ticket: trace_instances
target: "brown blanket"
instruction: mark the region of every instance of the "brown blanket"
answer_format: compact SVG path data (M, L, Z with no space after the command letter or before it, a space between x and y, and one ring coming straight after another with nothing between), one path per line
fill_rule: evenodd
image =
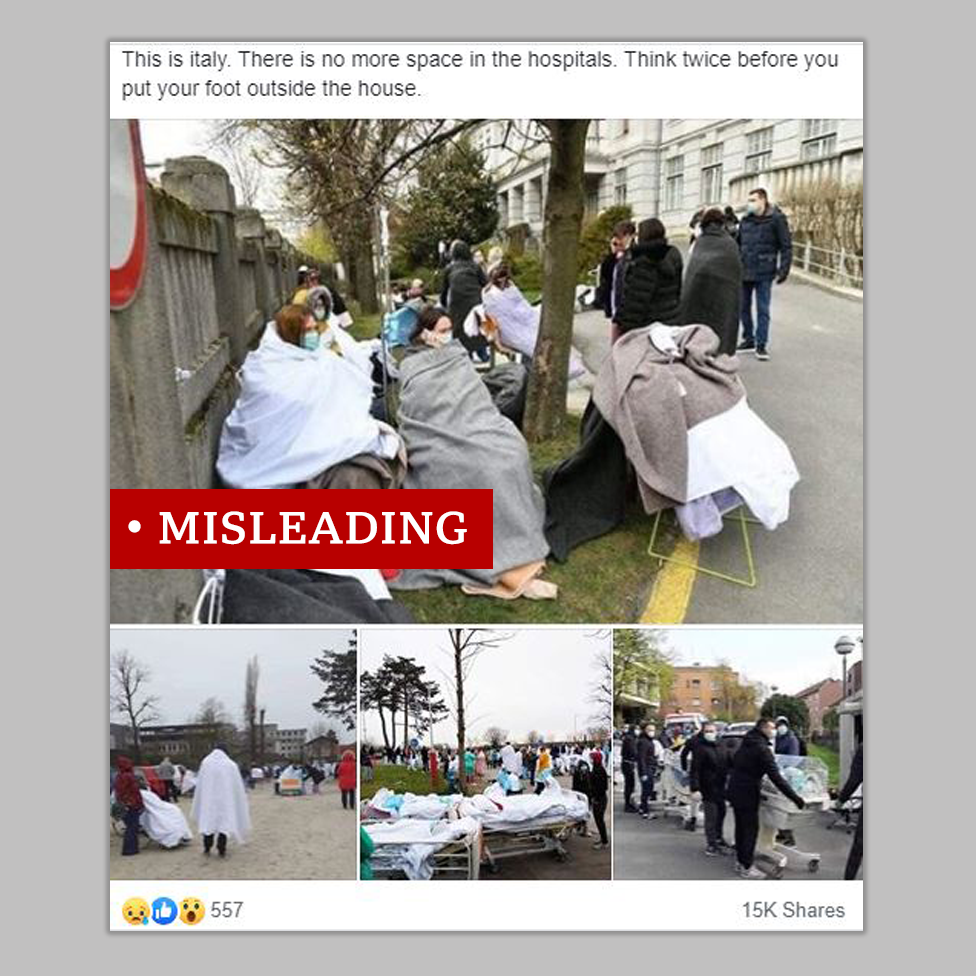
M684 329L676 341L682 356L673 362L650 343L650 327L627 332L613 346L598 375L593 392L593 402L622 441L628 460L634 466L645 511L649 514L690 500L686 497L688 468L687 432L694 426L733 407L745 394L734 357L718 354L719 338L708 326L696 325Z

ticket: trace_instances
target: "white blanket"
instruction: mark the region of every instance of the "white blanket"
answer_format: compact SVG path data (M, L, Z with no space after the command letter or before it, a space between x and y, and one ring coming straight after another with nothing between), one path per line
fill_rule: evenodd
M325 351L312 352L282 341L273 322L267 325L258 349L248 354L241 372L241 393L222 430L216 470L225 483L234 488L265 488L290 487L302 483L334 465L364 452L391 458L396 455L400 443L395 431L371 417L372 384L359 356ZM337 331L338 343L344 347L355 340Z
M250 831L250 818L246 795L240 772L236 764L221 749L214 749L200 764L191 812L200 833L206 835L223 833L233 838L239 843L244 843Z
M366 824L364 828L375 845L375 850L371 860L375 867L400 870L411 880L429 880L433 874L433 856L450 843L465 838L471 843L476 843L481 828L479 823L470 817L454 820L431 821L416 819L403 819L384 823Z
M140 818L140 824L150 838L166 848L172 848L192 839L192 833L182 812L176 804L164 801L150 790L140 790L143 803L143 811Z

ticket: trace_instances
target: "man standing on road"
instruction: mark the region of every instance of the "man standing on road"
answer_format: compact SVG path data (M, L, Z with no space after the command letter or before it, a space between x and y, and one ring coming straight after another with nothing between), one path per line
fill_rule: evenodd
M859 744L854 756L848 778L838 797L838 807L850 800L859 788L863 789L863 741ZM863 845L863 799L857 813L857 824L853 843L845 867L844 880L855 880L861 865Z
M691 746L691 761L690 784L692 792L700 794L704 810L706 843L705 855L714 856L731 851L724 839L723 831L726 809L725 789L728 770L728 757L726 752L719 747L716 726L712 723L706 723L699 734L688 741Z
M654 783L663 749L655 737L656 733L655 727L650 724L645 724L637 741L637 766L641 784L640 810L641 816L645 819L652 819L649 804L654 797Z
M770 203L765 189L757 188L749 193L746 216L739 223L739 243L743 269L742 299L741 306L742 340L737 348L741 351L754 350L757 358L764 361L769 359L768 347L772 283L784 283L789 275L792 259L792 247L790 231L786 217L776 206ZM753 294L755 294L757 323L754 329L752 313Z
M621 747L621 762L624 779L624 812L637 813L637 808L633 803L633 796L635 785L635 777L637 757L637 743L634 726L629 726L623 737Z

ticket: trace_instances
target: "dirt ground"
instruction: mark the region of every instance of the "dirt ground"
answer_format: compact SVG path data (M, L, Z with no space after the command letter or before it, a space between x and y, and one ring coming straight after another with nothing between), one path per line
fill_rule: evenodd
M205 856L195 825L190 818L191 798L180 799L180 806L195 836L189 844L172 849L164 849L144 836L140 837L140 854L130 857L121 857L122 837L112 831L109 844L109 877L113 880L141 879L154 880L355 879L358 873L358 825L356 812L342 809L340 793L334 781L322 783L322 794L297 797L275 796L271 782L260 783L248 796L252 826L251 836L244 846L229 840L227 857Z

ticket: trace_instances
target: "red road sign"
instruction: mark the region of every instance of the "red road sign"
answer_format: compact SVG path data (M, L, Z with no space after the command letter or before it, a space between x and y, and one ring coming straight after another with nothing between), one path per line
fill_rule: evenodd
M134 120L109 120L109 211L110 306L113 310L123 308L133 300L140 286L144 271L146 251L146 201L144 168L138 122Z

